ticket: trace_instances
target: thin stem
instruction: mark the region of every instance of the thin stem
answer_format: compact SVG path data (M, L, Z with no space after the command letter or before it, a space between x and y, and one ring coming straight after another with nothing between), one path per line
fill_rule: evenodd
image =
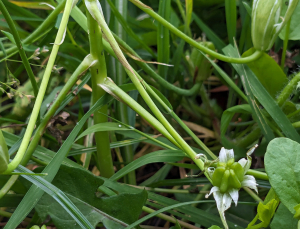
M160 213L156 215L157 217L162 219L176 224L177 221L182 227L192 229L198 229L200 228L193 225L187 223L180 220L177 220L173 217L166 215L162 213ZM148 213L152 213L156 211L152 209L145 206L143 206L142 210Z
M290 19L287 24L286 26L285 37L283 45L282 55L281 62L281 66L282 70L284 70L286 59L286 54L289 40L289 36L290 30L291 19Z
M152 10L152 9L141 2L137 0L130 0L131 2L146 13L148 14L160 23L166 27L177 36L184 40L191 45L196 48L205 53L210 55L210 56L223 61L231 63L237 63L242 64L251 62L259 58L263 53L262 51L258 51L258 50L253 54L251 56L244 58L233 58L217 53L206 47L202 45L193 39L189 37L175 27Z
M4 186L1 188L0 193L0 200L5 194L6 196L6 194L14 184L18 178L20 176L16 175L12 175L14 176L11 176Z
M258 202L262 202L264 201L260 199L259 196L254 193L251 189L247 187L243 187L243 188L252 198Z
M65 85L62 89L57 97L42 120L42 121L35 132L34 136L33 136L25 155L22 161L22 165L26 165L27 164L29 160L40 140L49 121L55 113L66 96L81 75L93 64L97 61L94 61L91 55L88 55L78 67L75 71L71 76Z
M67 1L63 15L57 35L52 49L42 81L40 87L39 92L34 105L28 125L21 144L17 154L13 160L8 166L8 169L4 173L11 173L19 164L22 160L27 148L36 123L40 108L46 91L49 80L54 64L59 48L63 40L67 25L72 6L73 0L67 0Z
M36 82L35 77L29 63L25 52L18 33L14 23L12 19L3 2L1 0L0 3L0 10L6 21L10 29L13 36L20 55L24 66L31 82L35 97L37 97L38 93L38 87Z
M151 68L147 63L143 62L140 56L128 45L121 39L116 35L114 35L114 37L121 47L123 49L125 49L125 54L129 55L132 58L136 60L137 65L143 69L148 75L157 81L163 87L170 90L175 92L177 94L185 96L191 96L198 92L200 88L201 84L202 83L197 83L190 89L183 89L176 86L164 79Z

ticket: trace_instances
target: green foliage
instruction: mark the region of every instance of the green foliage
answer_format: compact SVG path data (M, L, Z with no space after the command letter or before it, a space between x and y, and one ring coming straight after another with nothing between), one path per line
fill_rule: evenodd
M147 194L144 190L137 194L125 193L107 198L97 198L97 188L102 185L103 181L87 171L80 169L76 169L64 166L62 166L53 181L53 184L67 194L67 195L78 208L87 218L94 227L101 221L106 226L111 220L116 223L111 225L114 225L106 228L123 228L124 223L130 224L137 220L141 212L142 207L147 199ZM58 203L54 202L52 198L49 195L45 194L44 195L37 204L35 208L41 218L45 220L48 214L51 216L58 228L68 227L68 225L74 225L73 228L81 228L76 223ZM130 208L120 208L119 204L121 201L125 206L130 206ZM43 170L40 167L38 171Z
M265 159L266 171L270 179L270 183L274 189L281 202L286 206L291 213L295 214L295 210L294 207L300 203L299 181L298 170L299 165L298 164L297 155L300 148L300 144L287 138L277 138L270 142L268 146L266 155ZM280 161L281 166L278 166L278 161Z
M56 8L51 11L48 5L41 6L36 3L2 0L0 6L0 190L1 223L8 229L17 228L22 221L28 221L28 228L39 229L47 226L59 228L125 228L162 227L167 220L172 229L189 228L263 228L296 228L299 217L300 195L298 170L300 99L299 86L300 76L297 66L300 62L295 50L299 48L299 0L282 1L188 0L141 0L78 1L67 0L49 1ZM222 147L234 149L235 155L225 164L216 157ZM245 158L246 153L256 148L252 168ZM233 198L237 207L229 207ZM210 192L212 198L204 200ZM257 189L258 194L247 188Z

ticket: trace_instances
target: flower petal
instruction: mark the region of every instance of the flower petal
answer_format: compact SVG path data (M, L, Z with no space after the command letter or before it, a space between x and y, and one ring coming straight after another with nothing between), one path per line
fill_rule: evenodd
M250 160L248 156L248 160L244 158L241 159L237 162L243 167L244 171L244 175L245 175L251 166L252 162L252 158L250 156Z
M213 174L215 170L215 168L214 167L210 167L207 169L207 173L212 180L212 178Z
M254 176L249 175L245 175L244 178L244 179L241 184L243 188L244 187L247 187L253 189L258 193L256 180L255 180Z
M234 153L233 149L228 150L223 147L222 147L220 152L219 155L219 161L225 163L227 163L230 159L234 158Z
M210 190L210 193L206 194L205 198L208 198L212 193L216 192L220 192L219 188L215 186Z
M231 197L228 193L224 193L223 196L222 205L223 211L225 211L230 208L232 202L232 198Z
M230 189L229 192L230 195L236 206L237 206L239 195L239 190L237 189Z

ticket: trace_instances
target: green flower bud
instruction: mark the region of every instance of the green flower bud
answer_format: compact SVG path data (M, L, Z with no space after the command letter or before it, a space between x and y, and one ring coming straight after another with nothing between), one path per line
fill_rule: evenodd
M244 178L244 170L242 166L238 163L236 161L235 163L233 158L227 161L227 163L221 162L217 162L217 167L213 173L212 177L213 185L220 188L220 193L225 193L229 190L233 188L234 189L240 189L242 186L242 182Z
M252 26L251 31L253 44L255 49L263 51L268 51L273 45L276 39L280 32L286 24L290 19L299 1L300 0L289 0L289 5L284 17L280 20L280 15L283 4L286 2L282 0L254 0L252 10Z
M267 51L272 47L273 43L271 42L276 33L276 28L278 24L280 17L280 13L282 4L282 0L253 0L252 17L252 38L253 44L255 49L263 51Z

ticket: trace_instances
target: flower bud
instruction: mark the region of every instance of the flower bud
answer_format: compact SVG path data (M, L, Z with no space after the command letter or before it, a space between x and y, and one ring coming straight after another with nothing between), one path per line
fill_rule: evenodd
M276 36L276 28L279 22L282 3L282 0L253 0L252 17L252 38L253 44L255 49L263 51L267 51L271 48L273 44L273 39L275 42L274 36Z
M290 19L294 12L299 1L300 0L288 0L288 7L284 17L281 18L280 15L283 4L286 2L282 0L254 0L252 10L252 26L251 31L253 44L255 49L263 51L268 51L273 45L276 39L280 32L286 24Z

